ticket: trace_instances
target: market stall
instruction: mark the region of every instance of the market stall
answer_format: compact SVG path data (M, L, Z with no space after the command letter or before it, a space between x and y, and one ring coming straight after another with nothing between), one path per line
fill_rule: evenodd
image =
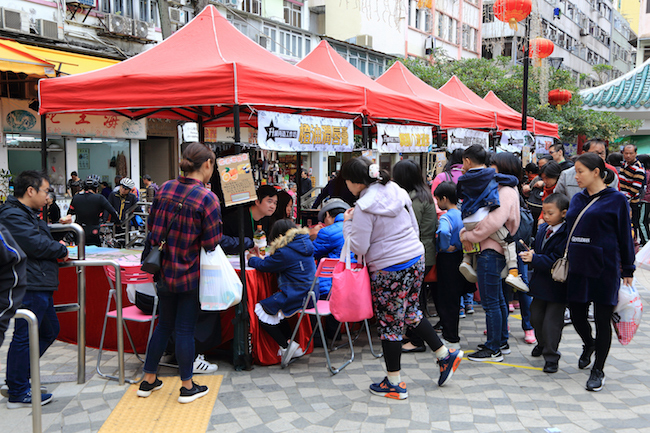
M559 138L558 125L556 124L537 120L528 116L527 129L537 135ZM520 116L522 115L500 99L493 91L489 91L483 99L492 105L502 110L508 111L508 110ZM531 125L533 125L533 129L531 131Z

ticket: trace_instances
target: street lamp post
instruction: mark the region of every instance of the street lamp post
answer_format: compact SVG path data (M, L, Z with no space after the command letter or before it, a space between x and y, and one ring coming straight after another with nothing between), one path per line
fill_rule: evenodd
M523 60L524 64L523 79L522 109L522 130L527 130L527 114L528 92L529 70L529 66L530 62L529 58L530 54L530 46L529 42L530 36L530 14L526 19L526 27L524 41L523 40L524 48L524 56Z

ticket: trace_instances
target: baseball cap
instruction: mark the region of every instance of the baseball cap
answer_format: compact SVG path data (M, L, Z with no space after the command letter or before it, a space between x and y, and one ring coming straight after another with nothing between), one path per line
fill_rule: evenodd
M324 201L322 206L318 214L318 220L324 222L325 212L335 209L341 209L346 210L351 207L343 200L338 198L331 198L331 199Z

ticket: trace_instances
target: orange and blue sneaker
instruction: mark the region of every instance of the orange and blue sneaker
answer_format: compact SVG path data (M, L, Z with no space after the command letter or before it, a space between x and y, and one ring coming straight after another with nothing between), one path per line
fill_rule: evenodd
M405 383L401 382L397 385L392 385L386 376L383 381L378 383L371 384L369 388L371 392L376 395L399 400L406 399L408 395Z
M458 367L464 354L462 350L450 349L448 356L443 359L437 360L440 367L440 375L438 383L439 386L442 386L448 382Z

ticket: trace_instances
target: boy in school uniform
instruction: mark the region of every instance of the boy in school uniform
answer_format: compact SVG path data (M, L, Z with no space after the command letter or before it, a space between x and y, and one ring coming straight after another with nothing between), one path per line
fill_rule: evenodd
M519 253L522 260L533 268L533 275L530 281L530 294L533 298L530 308L531 312L531 322L534 328L538 343L532 351L532 356L536 357L543 356L545 360L543 371L547 373L554 373L558 371L558 365L561 354L558 349L562 334L567 295L567 285L553 280L551 273L551 268L556 261L564 255L569 229L564 221L569 205L569 201L566 196L558 193L552 193L543 201L542 214L544 222L539 228L534 241L533 249Z

